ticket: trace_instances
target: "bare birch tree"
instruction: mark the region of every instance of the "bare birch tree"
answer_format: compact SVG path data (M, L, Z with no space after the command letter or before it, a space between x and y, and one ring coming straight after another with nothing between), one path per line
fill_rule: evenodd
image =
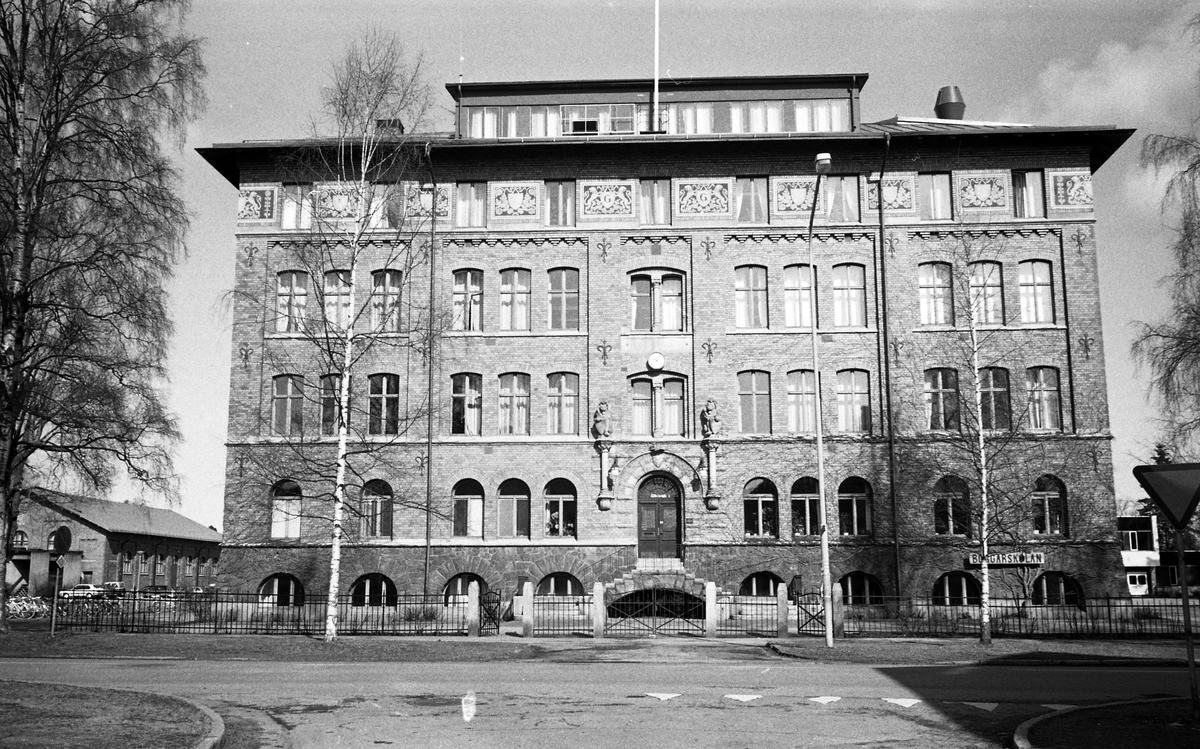
M164 288L183 249L188 217L178 193L178 176L160 142L164 134L178 134L203 106L201 42L177 31L188 4L183 0L3 0L0 9L0 299L0 542L7 561L23 489L42 480L71 480L100 492L109 487L119 466L150 489L171 493L175 485L169 450L178 437L175 422L162 403L163 366L170 330ZM5 587L0 585L0 631L7 631Z

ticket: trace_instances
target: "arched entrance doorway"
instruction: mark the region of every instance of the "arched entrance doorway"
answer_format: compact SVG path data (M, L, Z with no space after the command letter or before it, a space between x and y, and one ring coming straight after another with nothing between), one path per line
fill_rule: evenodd
M681 545L680 524L679 520L681 492L677 482L657 474L644 480L638 490L638 557L643 558L679 558Z

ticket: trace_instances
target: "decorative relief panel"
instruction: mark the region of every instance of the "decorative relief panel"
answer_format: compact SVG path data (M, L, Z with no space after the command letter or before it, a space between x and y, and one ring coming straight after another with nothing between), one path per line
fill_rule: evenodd
M731 200L731 179L679 180L676 184L676 215L683 217L724 217L732 215Z
M312 193L315 213L319 217L331 220L354 220L356 216L359 195L355 185L351 183L327 183L315 185Z
M1090 172L1076 172L1072 173L1051 173L1051 203L1053 208L1091 208L1093 204L1092 178Z
M816 177L779 177L772 179L772 215L781 216L807 216L812 207L816 186Z
M432 185L419 185L415 183L407 183L405 187L405 212L407 216L414 218L428 218L434 215L435 209L434 190ZM450 187L446 185L438 185L436 192L436 217L445 218L449 216L450 196Z
M885 176L882 181L883 185L883 206L885 210L906 211L915 211L913 178L911 176L893 177ZM879 186L877 181L868 182L868 210L879 210Z
M540 183L533 182L519 183L507 183L499 182L491 184L490 209L492 217L503 219L536 219L539 214L539 193Z
M965 209L1005 209L1009 206L1008 195L1009 174L1005 173L975 175L962 175L958 177L958 190L959 204Z
M274 222L277 218L278 187L248 187L239 190L238 215L238 221L263 221Z
M606 181L602 182L580 181L580 217L585 218L611 218L630 219L635 216L634 181Z

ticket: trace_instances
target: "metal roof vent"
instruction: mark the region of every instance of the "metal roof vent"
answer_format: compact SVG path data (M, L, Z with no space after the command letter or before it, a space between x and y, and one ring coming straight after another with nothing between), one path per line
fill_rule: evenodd
M939 90L934 110L936 117L941 119L962 120L966 106L958 86L945 86Z

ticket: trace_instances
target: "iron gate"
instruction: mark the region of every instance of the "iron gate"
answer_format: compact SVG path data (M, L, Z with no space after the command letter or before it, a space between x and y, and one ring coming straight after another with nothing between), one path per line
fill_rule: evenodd
M797 615L797 634L811 634L824 635L824 613L823 596L818 592L813 592L796 595Z
M499 634L502 604L500 592L488 592L480 596L480 626L481 634Z
M691 634L703 637L705 630L705 601L698 597L678 590L654 588L634 591L615 600L606 608L605 632L609 634L640 636L663 634Z

